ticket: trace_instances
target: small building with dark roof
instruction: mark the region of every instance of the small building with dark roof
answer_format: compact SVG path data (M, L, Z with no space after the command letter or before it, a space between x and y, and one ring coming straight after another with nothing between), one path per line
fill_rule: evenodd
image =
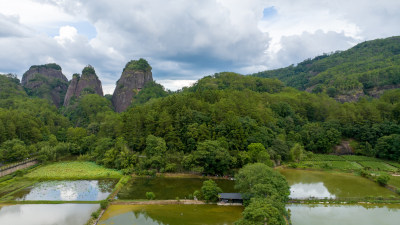
M219 199L221 203L236 203L243 204L243 199L241 194L239 193L219 193Z

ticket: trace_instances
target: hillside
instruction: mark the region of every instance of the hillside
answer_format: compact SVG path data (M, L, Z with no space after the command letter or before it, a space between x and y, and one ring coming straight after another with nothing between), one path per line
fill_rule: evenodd
M342 102L355 101L361 97L366 95L374 97L378 97L383 94L384 90L398 88L400 87L400 36L383 39L378 39L361 43L346 51L329 54L325 54L312 59L308 59L300 63L296 66L292 65L288 67L274 70L260 72L252 75L259 77L276 78L282 81L288 86L294 87L300 90L305 90L309 92L318 93L323 92L336 99Z

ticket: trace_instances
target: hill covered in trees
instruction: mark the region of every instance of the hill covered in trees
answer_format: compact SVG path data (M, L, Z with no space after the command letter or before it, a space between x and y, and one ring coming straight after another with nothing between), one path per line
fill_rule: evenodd
M389 65L384 59L391 57L398 61L397 44L387 48L386 42L395 42L396 38L363 43L348 51L304 62L295 67L281 69L280 79L241 75L236 73L224 72L205 77L189 87L176 92L169 92L153 81L147 82L140 91L132 97L133 101L127 110L120 113L115 112L110 96L103 96L87 90L74 97L73 104L58 109L48 100L28 95L15 75L0 75L0 162L13 162L34 155L43 161L54 160L71 155L112 168L121 169L127 173L153 171L189 171L212 174L229 174L249 163L259 162L269 165L292 160L302 154L321 153L334 153L334 146L346 139L350 139L353 153L400 161L400 89L387 90L378 98L362 98L358 101L342 103L330 97L330 89L335 88L337 92L336 98L357 89L340 89L334 82L336 78L353 79L366 87L359 79L375 75L375 71L384 71L379 65ZM398 76L378 73L380 79L372 84L372 88L387 87L389 81L396 84ZM381 41L387 50L388 57L373 54ZM303 67L305 71L292 76L284 76L284 71L294 70ZM360 54L357 60L343 64L348 54ZM351 76L344 75L339 68L357 71ZM333 58L337 60L336 67L330 67ZM319 77L325 82L310 83ZM298 90L312 88L311 92ZM370 71L364 68L371 64ZM315 91L319 86L322 91ZM152 68L148 65L146 71ZM357 64L363 62L364 66Z
M383 94L384 90L400 88L400 36L363 42L348 50L340 52L340 51L330 54L326 54L310 59L304 61L295 66L294 65L284 68L260 72L252 75L260 77L276 78L282 81L289 86L315 93L325 93L334 98L342 102L351 101L355 101L366 95L368 96L377 97Z

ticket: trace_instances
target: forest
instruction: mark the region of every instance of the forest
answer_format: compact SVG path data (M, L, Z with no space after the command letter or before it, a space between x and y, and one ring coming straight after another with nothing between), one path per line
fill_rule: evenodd
M380 98L365 97L356 102L340 103L324 92L310 93L287 86L277 79L247 76L229 72L224 72L205 77L190 87L174 92L167 91L159 84L150 81L136 96L130 108L122 113L114 112L109 96L102 97L98 95L88 93L79 97L72 106L57 108L47 100L29 96L20 84L16 75L0 75L0 162L6 163L18 161L30 157L35 157L45 162L73 156L81 160L92 161L110 168L121 169L124 173L189 172L208 174L228 175L247 164L259 162L269 165L295 160L317 153L334 154L334 147L344 140L350 140L351 146L358 155L372 156L395 161L400 161L400 89L387 90Z
M400 81L400 36L383 39L379 39L358 44L354 47L345 51L338 51L331 53L318 56L313 59L308 59L298 64L274 70L264 71L252 75L269 78L277 78L282 81L288 86L294 87L303 90L308 90L317 93L323 92L327 94L331 97L336 97L340 95L352 96L361 93L371 96L376 95L376 91L380 89L399 87Z

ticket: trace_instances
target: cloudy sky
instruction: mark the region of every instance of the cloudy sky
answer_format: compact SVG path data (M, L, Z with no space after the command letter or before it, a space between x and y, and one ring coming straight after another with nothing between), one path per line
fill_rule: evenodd
M328 0L167 0L4 0L0 0L0 73L15 73L20 77L32 65L54 62L62 66L64 74L70 79L73 73L79 73L87 63L93 65L102 82L105 93L112 93L116 82L119 78L126 63L132 59L146 58L153 68L153 76L156 81L173 90L189 84L204 76L223 71L232 71L245 74L287 66L324 53L347 49L362 41L400 35L400 0Z

